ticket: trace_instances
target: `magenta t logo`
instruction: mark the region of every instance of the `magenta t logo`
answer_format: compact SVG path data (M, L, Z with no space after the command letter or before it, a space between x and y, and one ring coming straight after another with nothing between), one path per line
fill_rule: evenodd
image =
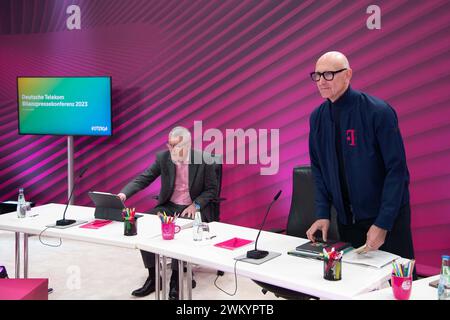
M354 129L348 129L346 132L346 139L349 145L352 146L356 146L356 142L355 131Z

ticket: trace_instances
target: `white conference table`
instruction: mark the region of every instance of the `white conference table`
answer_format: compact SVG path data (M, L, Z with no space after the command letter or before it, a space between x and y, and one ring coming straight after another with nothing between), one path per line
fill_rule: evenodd
M432 287L428 284L432 281L439 279L440 275L433 276L414 281L412 283L411 295L409 300L437 300L437 288ZM383 289L374 291L360 295L356 296L355 299L360 300L395 300L391 286Z
M210 223L210 232L217 236L211 240L193 241L192 229L184 229L176 235L174 240L162 240L159 218L153 215L144 215L138 222L138 235L128 237L123 235L123 223L115 221L98 229L87 229L76 226L64 229L48 228L42 235L134 249L139 249L155 253L156 291L155 298L160 299L159 287L160 258L162 258L162 275L165 280L167 257L179 260L180 294L183 298L183 261L187 263L188 275L187 284L192 279L191 264L197 264L228 272L234 272L235 261L234 257L245 254L248 250L253 248L253 243L234 250L215 247L214 244L235 237L255 240L258 230L217 222ZM350 299L358 295L380 287L389 279L391 270L389 266L379 269L343 263L342 280L334 282L323 279L323 262L321 261L290 256L285 253L308 240L300 238L262 231L257 248L281 253L282 255L260 265L255 265L241 261L237 262L236 269L239 275L325 299ZM15 212L7 214L0 215L0 229L16 232L16 278L20 276L20 233L24 233L24 278L28 276L28 235L39 234L50 224L61 218L65 205L59 204L48 204L32 208L27 214L27 218L18 219ZM94 207L69 206L65 216L69 219L85 220L90 221L94 220ZM176 223L184 228L192 224L192 219L178 219ZM166 280L162 284L162 298L166 299ZM188 299L192 298L192 287L187 285Z
M65 205L52 203L46 205L34 207L27 213L27 218L17 218L16 212L0 215L0 230L10 231L15 232L15 277L20 279L20 233L23 233L24 278L28 278L28 237L31 235L39 235L43 230L42 237L54 237L94 243L99 244L133 249L137 249L137 244L142 241L148 242L155 237L161 238L161 224L159 218L155 215L144 214L142 217L138 218L137 235L133 236L124 236L124 226L123 222L114 221L98 229L79 228L83 225L77 225L62 229L56 228L46 228L47 225L54 224L57 220L61 219L64 211ZM85 220L87 223L96 220L94 214L95 208L82 206L70 205L67 210L66 215L67 219ZM192 224L192 220L179 218L176 223L181 226L186 227ZM162 282L163 296L166 294L166 283ZM159 289L155 298L159 299ZM160 271L159 268L155 271L159 275ZM156 261L160 261L158 255ZM165 257L162 262L165 263Z
M324 299L351 299L358 295L384 286L391 275L391 266L388 265L380 269L353 264L343 263L342 270L342 281L328 281L323 278L323 261L309 259L288 255L287 251L309 240L263 231L259 237L258 249L279 252L281 255L260 265L256 265L241 261L237 261L236 270L238 275L304 293ZM138 248L146 251L153 252L161 256L174 258L188 263L187 282L188 299L192 297L190 282L191 276L190 264L196 264L228 272L234 273L235 257L245 254L249 250L254 248L254 243L232 250L216 247L214 244L236 237L252 240L256 238L258 230L217 222L209 223L210 233L217 236L211 240L193 241L192 229L186 229L175 235L175 240L164 240L158 237L150 239L144 239L138 243ZM180 294L183 298L183 286L180 285ZM180 271L180 284L182 283L182 276Z

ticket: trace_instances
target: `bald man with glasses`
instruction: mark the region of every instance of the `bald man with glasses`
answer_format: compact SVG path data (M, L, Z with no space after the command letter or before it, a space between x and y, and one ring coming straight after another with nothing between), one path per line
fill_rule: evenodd
M316 232L320 230L326 242L330 221L330 206L334 206L337 212L338 228L341 240L349 242L356 248L363 246L365 252L379 249L400 255L405 258L414 259L414 254L410 224L409 183L409 175L403 142L400 132L396 113L390 105L379 99L362 92L353 89L350 85L352 70L347 59L341 52L327 52L318 59L314 71L310 73L310 77L316 84L320 94L326 100L311 113L310 122L309 148L312 171L315 183L316 221L307 232L308 239L316 242Z

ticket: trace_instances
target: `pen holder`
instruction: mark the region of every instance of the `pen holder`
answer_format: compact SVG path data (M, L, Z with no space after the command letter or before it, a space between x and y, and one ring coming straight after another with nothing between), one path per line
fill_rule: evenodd
M407 300L410 298L412 287L412 276L404 277L400 277L393 274L392 273L391 280L391 284L394 296L397 300Z
M137 235L137 219L132 218L134 219L125 218L124 221L124 235L127 236L132 236Z
M173 223L163 223L161 224L162 234L162 238L165 240L170 240L174 239L174 234L180 232L181 228L180 226L176 225Z
M324 262L324 279L332 281L337 281L342 279L342 258L336 259L326 259L325 257Z

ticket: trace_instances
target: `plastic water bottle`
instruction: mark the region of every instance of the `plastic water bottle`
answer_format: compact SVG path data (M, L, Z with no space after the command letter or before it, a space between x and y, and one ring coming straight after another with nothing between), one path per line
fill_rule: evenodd
M440 277L438 288L438 300L450 300L450 256L446 255L442 255L442 263Z
M200 208L196 203L196 210L193 223L193 240L196 241L201 241L202 239L202 222Z
M25 199L24 193L24 189L23 188L19 188L19 193L17 205L17 214L18 218L24 218L26 217L27 205Z

